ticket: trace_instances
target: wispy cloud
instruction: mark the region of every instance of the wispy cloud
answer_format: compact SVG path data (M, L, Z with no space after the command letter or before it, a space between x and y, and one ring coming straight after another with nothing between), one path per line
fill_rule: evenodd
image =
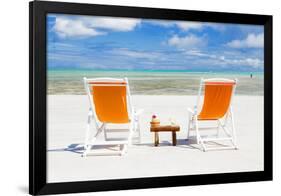
M204 57L213 58L213 59L217 58L217 56L213 54L207 53L202 52L198 50L190 50L183 52L187 55L195 56L200 57Z
M204 27L204 23L200 22L194 22L178 21L173 22L169 21L168 22L166 21L156 20L152 20L151 23L152 24L161 26L166 27L173 27L175 26L182 30L187 31L192 29L196 29L198 30L203 28Z
M159 58L161 54L157 52L148 51L132 50L131 50L127 48L116 48L112 50L111 49L111 53L117 55L125 56L135 58L140 58L151 59L155 59Z
M259 68L263 66L263 61L257 58L248 58L244 59L224 59L224 62L229 65L234 65L245 66L249 66L255 68Z
M227 43L226 45L233 48L262 48L264 45L264 37L263 33L259 33L261 34L248 34L248 35L245 39L239 40L233 40Z
M183 21L174 21L156 20L149 20L149 22L150 24L165 27L167 28L176 27L184 31L192 30L199 30L203 28L205 24L201 22L197 22Z
M224 31L225 29L224 25L217 23L202 22L186 21L174 21L156 20L149 20L149 22L148 23L168 28L175 27L179 28L181 30L186 32L192 30L200 31L208 27L218 31Z
M187 57L194 56L199 58L195 59L195 61L197 61L201 63L206 62L206 65L210 65L210 62L215 65L224 66L240 66L256 68L262 68L264 63L262 59L257 58L253 57L244 57L236 53L228 54L223 52L215 51L218 54L212 54L212 52L206 52L198 50L188 50L183 52ZM205 60L203 61L199 61L203 59Z

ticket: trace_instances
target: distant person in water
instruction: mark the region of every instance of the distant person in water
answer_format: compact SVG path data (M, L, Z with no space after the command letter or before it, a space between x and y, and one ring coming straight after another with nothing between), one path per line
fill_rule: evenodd
M250 78L254 77L253 76L252 72L250 75Z

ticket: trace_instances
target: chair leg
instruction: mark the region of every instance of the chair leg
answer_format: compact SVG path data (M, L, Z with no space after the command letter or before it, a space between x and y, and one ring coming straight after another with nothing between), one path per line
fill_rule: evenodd
M205 145L204 141L200 141L202 148L202 149L205 153L207 149Z
M104 123L103 131L104 133L104 139L107 140L108 140L106 129L106 124Z
M134 133L135 123L133 120L130 124L129 130L128 141L129 146L133 145L132 144L132 141Z
M190 117L189 117L187 129L187 142L189 140L190 132L190 127L192 122L191 121Z
M126 144L122 145L120 147L120 154L121 156L127 153L128 145Z
M82 157L86 157L91 148L91 144L89 143L90 131L90 125L92 116L90 115L88 115L88 117L86 129L85 140L84 149L85 149L82 155Z
M82 155L82 157L86 157L90 151L91 149L91 145L88 145L85 149Z
M196 136L197 144L199 144L201 142L200 139L198 127L198 121L196 116L194 120L195 122Z
M219 136L220 127L220 123L218 119L217 121L217 131L216 135L217 139Z
M86 128L85 139L84 145L85 151L87 149L89 144L87 143L89 143L90 131L90 125L92 116L88 115L87 124Z
M199 129L197 117L196 115L194 120L195 122L196 137L197 143L197 144L202 146L202 150L205 152L206 151L206 147L204 143L205 142L201 140L201 137L199 133Z
M234 118L232 110L231 111L231 119L232 129L232 133L233 141L235 149L238 149L236 141L236 132L235 127Z
M135 119L134 126L133 127L133 131L135 136L134 137L135 140L138 140L136 141L135 142L139 144L140 142L141 144L141 139L140 128L139 119Z
M137 125L138 139L138 143L141 143L141 137L140 128L140 124L138 120Z

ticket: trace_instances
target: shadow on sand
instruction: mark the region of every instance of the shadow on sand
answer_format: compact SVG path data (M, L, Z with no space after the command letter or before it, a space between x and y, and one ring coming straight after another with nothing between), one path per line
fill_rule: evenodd
M191 137L187 140L188 139L177 139L177 145L172 147L178 148L182 148L189 149L198 150L202 151L203 150L199 147L201 146L197 144L196 137ZM77 144L72 144L64 148L50 149L46 151L49 152L64 152L66 151L75 153L79 154L83 154L84 148L83 144L81 144L75 143ZM92 146L91 150L107 149L112 151L117 150L115 145L110 146L106 145L98 145L96 146ZM165 140L161 141L157 147L159 147L172 146L172 145L171 141ZM156 148L153 142L149 142L151 143L146 143L134 144L134 146L139 146L139 147L143 146ZM225 145L214 142L209 142L210 145L214 145L225 146Z

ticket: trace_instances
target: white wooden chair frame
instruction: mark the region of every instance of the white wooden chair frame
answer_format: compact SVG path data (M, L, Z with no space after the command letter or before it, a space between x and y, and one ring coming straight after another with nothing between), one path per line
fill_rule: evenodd
M193 110L189 108L188 109L189 116L188 123L188 127L187 140L189 140L189 135L191 130L196 132L196 140L198 145L201 145L203 151L213 150L232 149L238 149L236 139L236 133L234 121L234 117L232 107L232 98L233 98L237 82L237 79L232 80L221 78L204 79L202 78L200 82L200 85L197 99L197 103ZM222 119L214 120L212 121L217 121L217 126L211 127L209 127L199 128L198 124L198 117L199 113L198 110L200 102L202 90L203 85L205 85L205 82L235 82L234 86L232 90L232 94L230 102L229 107L225 115ZM230 141L232 145L228 146L212 147L208 147L206 146L206 142L215 142L218 141ZM217 130L216 136L212 137L202 138L202 136L200 133L200 129L208 130L215 129ZM224 133L225 133L226 137L219 137L219 133L221 129ZM230 131L227 127L230 119Z
M132 106L131 97L129 87L128 79L126 78L121 79L111 78L91 78L91 79L84 77L84 85L89 101L90 105L88 115L84 147L84 151L83 156L94 155L123 155L127 152L128 146L132 144L133 136L135 134L137 134L137 140L139 144L141 141L141 135L140 130L139 117L143 110L141 109L137 111ZM108 85L110 86L114 85L121 86L126 86L127 102L127 107L130 123L129 121L128 137L124 140L119 140L109 141L107 135L106 123L99 122L97 116L95 112L95 107L90 87L96 85L100 85L104 86ZM119 146L119 150L103 152L93 152L95 151L90 149L94 146L101 146L99 145L106 146ZM121 84L89 84L94 82L125 82L124 84L120 83ZM96 129L94 136L90 138L90 132L91 134L90 126L93 121ZM97 138L103 131L105 141L101 142L97 142ZM114 130L114 132L118 132L120 130Z

